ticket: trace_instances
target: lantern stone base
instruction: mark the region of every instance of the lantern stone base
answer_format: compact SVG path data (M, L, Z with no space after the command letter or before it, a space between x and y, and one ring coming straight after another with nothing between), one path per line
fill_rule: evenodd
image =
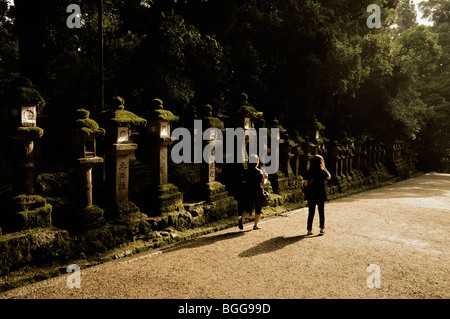
M216 181L208 183L199 183L197 186L198 196L207 201L204 209L205 215L204 213L205 221L208 222L215 221L232 216L237 215L238 209L238 202L233 198L235 197L230 196L224 185Z
M271 183L273 191L278 194L282 193L281 192L289 190L289 179L282 172L278 171L277 174L275 174L269 175L269 179Z
M287 177L288 179L288 183L289 189L300 189L303 180L302 176L297 176L293 174L289 174Z
M106 222L103 209L95 205L90 206L85 208L75 210L72 215L71 219L70 224L71 229L78 231L85 231L91 229L101 228L101 227L105 226Z
M63 230L57 230L45 228L37 228L3 235L0 239L0 276L4 276L12 271L24 266L36 265L55 262L59 260L64 261L71 255L69 231Z
M148 214L154 216L175 211L184 211L183 200L183 193L178 190L178 187L170 183L159 185L151 187L149 199L149 209Z
M194 185L191 191L193 197L199 201L206 200L207 203L212 203L219 200L229 196L228 192L225 186L219 182L215 181L207 183L201 182Z
M135 240L144 237L150 230L150 226L147 221L148 216L140 211L140 208L130 201L120 201L122 202L117 202L105 209L105 218L108 224L106 228L113 234L114 239L117 243L121 243Z
M52 208L51 204L47 203L46 199L37 195L29 195L23 194L8 199L2 205L2 211L5 210L1 215L1 223L4 231L8 233L40 227L49 227L51 224L51 218Z
M350 186L348 181L347 176L343 175L339 175L332 177L331 181L330 179L331 184L338 187L338 192L342 193L346 191L349 187Z

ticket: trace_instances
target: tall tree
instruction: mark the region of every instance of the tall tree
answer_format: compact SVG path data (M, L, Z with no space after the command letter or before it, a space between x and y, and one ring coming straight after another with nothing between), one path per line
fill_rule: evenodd
M397 7L397 16L396 23L398 27L398 32L400 33L410 28L414 27L418 25L417 20L417 13L415 9L415 5L413 1L409 0L400 0Z
M423 101L427 104L428 109L424 117L426 125L425 129L421 132L416 148L419 154L419 164L422 169L427 170L442 170L450 160L450 116L450 23L450 1L446 0L431 0L421 2L419 5L424 14L423 16L433 22L431 29L438 37L438 42L442 49L442 55L438 61L437 68L430 74L420 79L418 89L422 96Z

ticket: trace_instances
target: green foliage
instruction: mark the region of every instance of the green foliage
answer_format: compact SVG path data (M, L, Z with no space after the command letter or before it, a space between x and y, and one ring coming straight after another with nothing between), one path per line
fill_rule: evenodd
M443 0L431 0L421 2L419 6L424 13L424 17L433 21L433 26L429 29L438 36L438 43L442 49L442 54L437 62L437 67L431 72L420 78L417 83L417 88L423 100L427 107L426 112L421 113L421 119L424 124L424 128L418 135L418 139L415 145L415 149L418 154L420 168L424 170L442 170L443 166L443 162L450 159L450 133L448 129L450 125L450 82L450 17L448 13L450 10L450 5L449 1Z
M448 64L450 53L448 10L448 0L429 0L420 5L426 16L435 22L432 28L417 26L416 13L408 0L395 1L373 0L381 7L382 27L374 30L367 27L367 0L341 0L319 1L310 0L236 1L225 0L205 1L130 0L126 1L104 0L105 86L106 99L119 94L133 105L132 112L145 114L155 97L160 97L171 107L155 111L159 119L171 119L175 112L185 124L192 105L212 104L212 119L221 114L228 115L243 105L243 111L264 115L266 122L277 118L288 131L299 129L302 122L316 114L322 123L327 123L327 135L336 136L339 131L346 130L357 136L371 134L382 140L402 138L412 141L430 127L431 121L446 120L446 104L450 100ZM98 103L98 36L97 31L98 13L96 2L82 2L83 24L81 29L68 29L65 24L66 1L53 1L45 17L47 32L46 49L51 88L48 99L54 105L65 105L59 112L73 111L80 105L91 105L95 114L100 111ZM4 0L0 0L0 22L3 26L0 36L10 42L0 49L0 71L11 58L16 59L3 74L17 72L17 43L14 26L14 11L5 9ZM139 120L123 109L113 109L107 116L118 124L138 124ZM248 92L255 107L236 103L233 98L243 91ZM85 130L90 130L90 124L84 123Z
M398 26L398 30L396 30L400 33L404 31L417 26L418 25L417 20L417 14L415 10L415 7L413 2L409 0L400 0L397 7L397 16L396 23Z
M18 61L19 45L17 36L14 25L15 24L14 9L10 6L7 0L0 0L0 76L0 94L4 91L7 85L7 80L12 76L16 75L19 65Z

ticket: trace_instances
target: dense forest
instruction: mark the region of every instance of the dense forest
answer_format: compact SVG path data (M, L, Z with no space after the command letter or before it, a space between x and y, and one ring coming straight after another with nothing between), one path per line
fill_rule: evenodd
M276 118L290 132L314 115L327 126L326 135L332 139L345 131L356 137L370 136L384 142L399 138L406 142L421 170L442 170L443 162L450 159L450 0L428 0L419 4L424 16L434 23L430 27L418 24L415 8L408 0L137 0L103 0L104 84L106 107L113 96L124 97L127 109L142 115L155 97L162 99L165 107L183 118L185 110L194 105L212 104L214 115L224 114L237 103L236 97L244 91L256 109L263 112L267 122ZM24 0L9 1L0 0L0 95L5 92L12 79L20 74L29 76L46 101L45 113L58 117L81 107L90 109L93 114L102 110L99 100L99 1L61 0L32 1ZM79 4L81 11L81 28L68 28L67 21L72 12L67 12L68 4ZM373 3L381 8L381 28L368 28L367 20L371 14L366 8ZM0 100L0 124L4 126L7 116L7 106ZM33 15L20 17L19 6L34 6ZM31 37L37 51L21 45L20 37Z

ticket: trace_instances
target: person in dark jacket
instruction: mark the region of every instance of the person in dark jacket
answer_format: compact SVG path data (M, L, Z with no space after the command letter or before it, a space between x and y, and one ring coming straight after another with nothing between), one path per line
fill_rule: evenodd
M245 194L244 199L241 204L242 206L242 213L240 218L238 222L239 229L243 230L243 224L246 218L252 213L253 209L255 210L254 230L261 229L258 225L262 211L263 190L263 186L265 181L268 177L268 175L263 173L258 167L259 163L259 158L257 155L253 155L257 163L248 163L248 168L246 172L246 177Z
M325 167L325 163L323 157L319 155L315 155L311 160L310 167L305 174L303 183L307 191L305 193L308 204L309 211L307 223L307 235L312 235L312 226L315 213L315 207L318 207L320 227L320 234L324 234L325 221L324 204L327 200L327 196L325 188L325 181L331 179L331 175Z

